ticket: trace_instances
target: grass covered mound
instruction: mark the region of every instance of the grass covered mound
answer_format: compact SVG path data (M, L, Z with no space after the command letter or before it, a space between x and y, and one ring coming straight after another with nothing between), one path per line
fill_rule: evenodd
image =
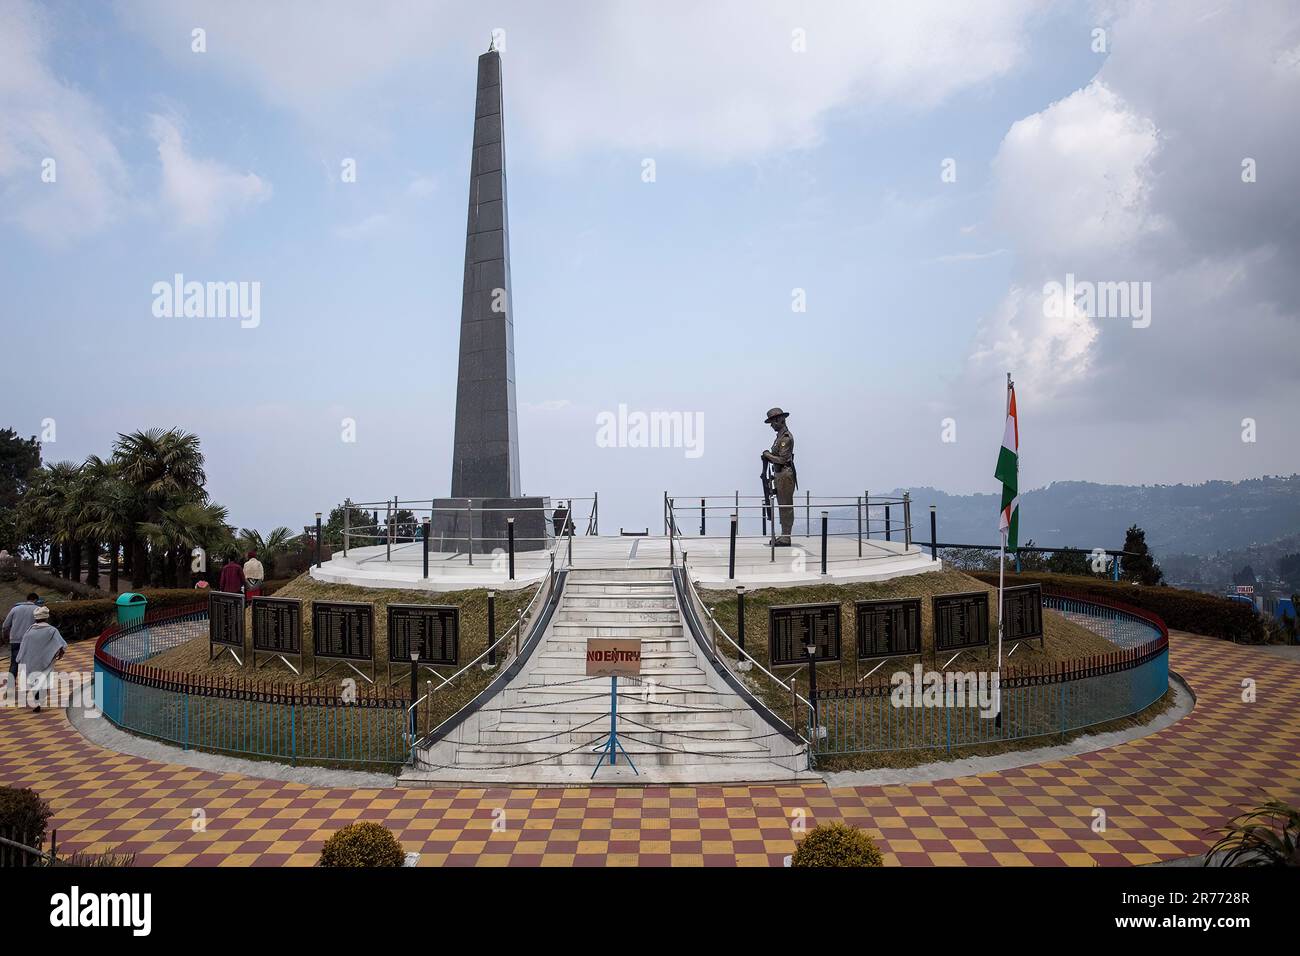
M934 665L932 596L979 591L989 592L989 648L965 650L952 664L950 670L995 670L997 657L996 636L997 590L960 571L944 570L924 574L901 576L882 582L767 588L746 592L746 625L745 650L765 667L770 667L768 652L768 608L775 605L840 602L841 606L841 664L818 664L819 687L848 686L855 684L854 665L860 678L879 663L878 657L857 662L854 601L894 598L921 598L922 665L930 670ZM1021 644L1008 658L1009 645L1004 648L1004 667L1041 667L1116 651L1116 645L1095 632L1045 608L1044 616L1045 641ZM736 591L701 591L702 600L729 635L736 640ZM785 677L795 676L800 692L806 694L807 666L781 669ZM904 666L909 669L916 658L892 660L877 672L877 676ZM938 663L942 665L952 652L941 654ZM780 699L788 710L788 692ZM720 651L731 648L720 641Z
M457 668L438 668L447 677L487 648L487 591L483 589L436 593L393 589L372 589L348 585L319 582L304 573L279 590L275 597L303 600L302 628L303 674L296 676L277 662L258 669L258 677L271 677L285 683L302 684L311 682L312 650L311 602L316 601L348 601L374 604L375 658L381 673L388 654L387 627L387 608L389 604L452 605L460 607L459 664ZM252 674L247 653L243 668L227 653L214 661L208 662L208 641L206 634L152 658L149 665L165 670L211 675L248 676ZM535 590L535 586L513 591L495 591L496 632L499 637L514 621L517 611L525 609ZM246 633L251 647L251 608L245 611ZM321 670L336 662L322 660L319 666ZM405 662L397 667L406 675L408 666ZM259 654L259 664L267 659Z
M1263 644L1269 637L1262 617L1251 605L1225 597L1163 585L1147 586L1125 581L1118 582L1090 576L1027 571L1019 574L1007 574L1007 585L1036 583L1068 590L1084 595L1123 602L1158 615L1169 628L1249 644ZM996 581L996 573L974 572L983 581Z
M952 652L934 656L932 596L983 590L989 592L989 648L966 650L950 664L948 671L995 671L997 589L956 570L943 570L878 582L762 589L746 593L746 651L769 670L768 608L776 604L841 603L841 662L817 665L818 690L852 686L881 662L879 658L856 660L855 601L894 598L921 598L921 666L928 671L946 663ZM886 701L854 712L863 740L890 741L879 750L817 755L816 767L824 771L916 766L934 761L986 755L1044 746L1044 736L1015 737L949 748L942 713L910 725L907 715L890 714ZM1045 639L1041 648L1037 642L1021 644L1012 654L1010 645L1004 646L1004 669L1056 668L1062 663L1114 652L1117 647L1101 635L1044 608ZM807 665L779 667L775 672L787 682L781 688L755 670L746 675L751 691L787 722L792 719L788 680L793 677L800 693L807 696ZM1168 707L1173 698L1168 694L1144 711L1089 728L1050 735L1053 742L1095 732L1123 729L1147 722ZM701 591L702 600L733 640L737 636L735 591ZM868 681L888 684L892 672L912 670L918 657L890 659ZM853 732L837 724L848 711L836 711L837 718L827 720L832 738ZM736 651L719 638L719 652L734 657ZM831 738L826 749L835 751L841 744ZM916 740L915 749L906 749L903 740ZM897 730L899 724L911 727L906 733ZM847 750L858 744L844 743Z
M460 607L459 665L434 669L447 678L487 649L487 589L435 593L409 590L373 589L315 581L306 572L276 592L276 597L303 600L303 662L298 676L269 656L259 654L259 668L253 671L247 647L251 647L251 610L246 610L246 651L242 668L228 653L208 662L209 646L206 634L149 659L149 665L164 670L205 676L220 675L230 678L269 681L331 695L338 693L342 679L357 677L350 668L340 665L316 680L312 680L312 640L311 601L362 601L374 605L376 682L384 683L388 651L387 630L387 607L389 603L454 605ZM439 687L420 712L422 729L428 730L474 698L498 672L474 667L451 687ZM517 612L526 608L537 588L533 586L513 591L497 590L495 601L496 633L498 637L515 621ZM409 689L409 663L404 662L393 667L393 686L402 691ZM422 694L428 690L429 673L421 669ZM498 664L506 659L505 645L498 647ZM322 660L318 666L321 671L338 662ZM369 675L368 666L360 669Z

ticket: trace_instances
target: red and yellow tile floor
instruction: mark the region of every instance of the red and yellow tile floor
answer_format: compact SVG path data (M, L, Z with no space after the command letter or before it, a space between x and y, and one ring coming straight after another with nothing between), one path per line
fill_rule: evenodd
M32 787L52 803L60 849L135 852L137 865L311 865L327 835L353 820L375 820L394 830L406 850L419 852L421 865L535 866L674 865L780 865L795 846L796 826L841 819L872 832L890 865L1117 865L1146 863L1200 853L1215 839L1212 831L1245 804L1271 797L1300 798L1300 664L1213 639L1173 635L1171 666L1186 678L1199 698L1194 712L1163 731L1113 748L1028 767L914 785L831 789L821 785L619 789L325 789L165 764L104 750L84 740L61 713L0 709L0 784ZM1255 681L1255 702L1242 702L1244 680ZM88 648L78 648L68 665L84 667ZM1105 812L1105 830L1094 832L1097 810Z

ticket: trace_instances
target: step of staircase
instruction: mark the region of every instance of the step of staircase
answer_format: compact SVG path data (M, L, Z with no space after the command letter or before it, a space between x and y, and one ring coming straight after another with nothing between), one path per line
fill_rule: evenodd
M454 740L443 740L422 753L422 767L402 773L402 785L431 786L439 782L562 784L584 781L596 770L596 780L623 783L716 782L746 780L780 781L807 778L790 760L788 745L777 759L772 738L781 736L755 720L748 703L709 672L681 618L670 569L571 569L563 594L543 641L514 680L480 709ZM634 775L622 756L613 768L606 761L597 769L598 753L592 751L609 734L610 682L605 678L589 678L585 675L587 642L593 638L639 638L642 644L642 676L618 682L619 737L640 774Z

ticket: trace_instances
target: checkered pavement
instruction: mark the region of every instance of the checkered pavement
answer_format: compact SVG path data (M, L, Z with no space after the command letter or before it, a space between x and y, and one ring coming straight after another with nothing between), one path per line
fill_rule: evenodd
M540 866L670 865L779 866L795 847L799 827L840 819L871 832L889 865L1118 865L1146 863L1203 852L1214 839L1212 831L1242 806L1269 796L1300 798L1300 664L1220 641L1178 633L1172 635L1171 666L1186 678L1199 698L1194 713L1158 733L1109 749L1022 768L913 785L832 789L822 785L535 789L325 789L165 764L104 750L86 741L61 713L0 709L0 785L33 787L51 802L61 850L135 852L137 865L311 865L329 834L355 820L374 820L394 830L406 850L419 852L421 865ZM89 647L75 648L65 666L89 668ZM1256 701L1242 702L1242 681L1256 682ZM1105 814L1105 829L1094 830L1099 811Z

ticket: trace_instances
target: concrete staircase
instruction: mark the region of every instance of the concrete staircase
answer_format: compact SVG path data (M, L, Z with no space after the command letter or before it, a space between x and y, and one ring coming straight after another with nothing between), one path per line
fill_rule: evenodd
M563 785L588 782L598 758L592 749L609 730L610 680L585 677L586 642L592 637L638 637L643 644L641 680L621 679L618 686L619 736L640 774L635 774L621 755L613 767L605 762L595 775L595 783L694 783L793 780L809 776L800 749L774 730L715 672L684 628L669 568L570 570L560 604L540 645L510 684L445 738L420 753L417 768L405 770L398 783L415 786L448 783Z

